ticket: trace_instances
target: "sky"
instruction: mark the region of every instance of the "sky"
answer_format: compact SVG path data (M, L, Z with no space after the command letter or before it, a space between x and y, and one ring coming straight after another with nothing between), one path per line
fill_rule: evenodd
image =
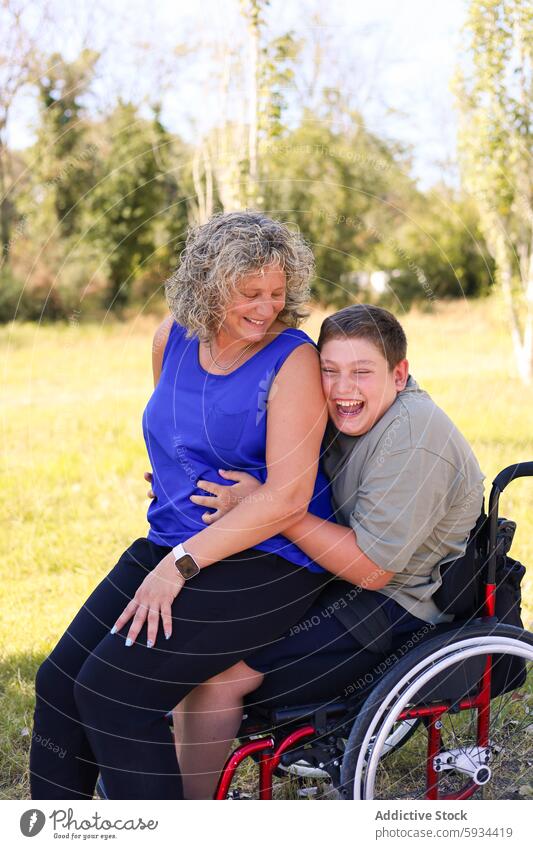
M413 172L423 189L444 177L454 182L456 119L449 83L458 60L460 32L466 13L467 0L332 0L326 5L315 0L272 0L268 15L269 30L275 35L292 29L308 38L318 34L332 45L332 66L324 69L362 111L370 131L400 140L413 147ZM46 37L46 44L72 59L83 44L106 49L99 68L99 76L89 108L96 112L110 106L119 91L125 98L152 98L162 92L163 120L167 127L190 141L208 125L217 107L209 98L215 90L212 82L213 67L205 57L205 41L237 40L242 31L238 0L207 0L195 5L186 0L81 0L61 7L51 0L61 22ZM34 99L28 93L18 101L9 130L9 144L16 148L24 147L33 140L36 118ZM309 56L295 71L302 81L313 72ZM33 2L36 19L40 9L39 0ZM177 44L182 57L173 59ZM321 18L317 25L314 15L319 9Z

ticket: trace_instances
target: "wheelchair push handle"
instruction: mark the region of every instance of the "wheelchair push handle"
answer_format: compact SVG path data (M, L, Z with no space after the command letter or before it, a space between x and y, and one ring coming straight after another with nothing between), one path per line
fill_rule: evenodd
M493 584L495 580L496 569L498 518L499 497L506 487L514 480L521 477L533 476L533 461L521 462L509 466L500 471L493 481L489 499L488 511L489 521L488 562L487 583Z
M493 481L492 487L499 490L501 494L510 482L520 477L533 476L533 461L529 461L527 462L521 462L509 466L500 471Z

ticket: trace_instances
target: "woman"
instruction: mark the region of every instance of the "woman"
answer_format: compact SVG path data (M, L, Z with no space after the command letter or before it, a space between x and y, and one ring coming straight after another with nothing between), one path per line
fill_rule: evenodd
M222 214L190 232L179 268L166 285L171 317L156 332L152 353L156 387L143 414L143 431L153 472L156 498L148 510L149 534L134 541L88 599L37 673L34 727L30 757L32 799L92 799L99 770L109 799L183 799L183 786L166 714L195 687L276 639L309 608L323 585L324 572L281 532L310 508L325 518L331 513L327 481L318 470L319 451L327 419L316 348L308 336L296 328L303 318L313 264L310 249L284 225L256 212ZM203 509L190 500L198 479L224 484L218 467L247 469L259 484L252 500L243 501L211 528L202 520ZM54 748L40 745L41 740L53 740Z

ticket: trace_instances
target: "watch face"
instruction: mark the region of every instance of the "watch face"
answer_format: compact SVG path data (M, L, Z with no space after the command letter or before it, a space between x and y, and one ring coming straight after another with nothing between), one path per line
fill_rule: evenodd
M193 558L189 555L185 555L176 561L176 567L180 573L186 580L192 577L197 574L200 570Z

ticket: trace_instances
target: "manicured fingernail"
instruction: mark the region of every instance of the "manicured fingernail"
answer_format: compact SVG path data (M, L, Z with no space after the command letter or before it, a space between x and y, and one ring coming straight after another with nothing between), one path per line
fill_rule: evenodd
M170 638L171 634L172 633L166 632L165 633L165 639L168 640Z
M150 648L154 645L153 644L151 640L147 640L147 647Z
M113 626L110 632L111 634L115 634L117 629L116 630L116 626Z
M132 645L132 639L128 638L127 638L125 643L126 647L128 647Z

